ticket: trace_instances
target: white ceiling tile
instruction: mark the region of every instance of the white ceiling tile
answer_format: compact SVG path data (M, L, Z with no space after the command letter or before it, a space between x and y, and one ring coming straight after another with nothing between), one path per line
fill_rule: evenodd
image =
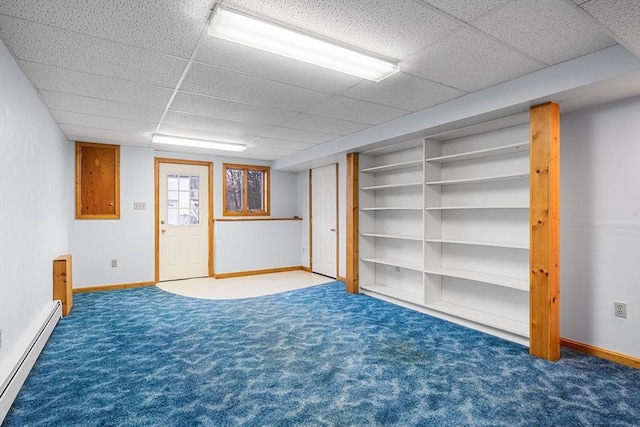
M419 49L436 41L460 25L456 22L425 7L415 0L367 1L338 0L332 1L302 0L281 0L274 2L259 0L228 0L223 5L253 14L304 32L317 35L392 59L402 59Z
M375 125L403 116L411 112L409 111L400 109L344 97L342 96L335 96L330 99L312 108L309 113L313 114Z
M499 9L494 13L490 13L481 17L471 24L477 28L547 64L552 65L614 45L614 41L607 36L594 24L567 3L556 0L519 0Z
M198 64L194 64L188 73L181 87L182 91L196 93L234 101L266 107L273 107L293 111L304 111L314 105L328 98L327 94L254 77Z
M194 0L186 1L164 0L147 1L113 0L14 0L0 2L0 14L18 17L51 26L136 46L188 59L193 50L211 12L212 0Z
M149 122L158 123L161 118L163 113L163 109L139 105L93 98L82 96L45 90L40 90L41 96L48 108L65 111L118 118Z
M72 125L100 129L115 130L134 133L149 134L153 133L156 127L155 123L145 122L93 115L65 111L55 110L50 111L55 120L60 124Z
M38 89L42 89L114 101L164 108L170 99L172 91L168 89L150 85L77 71L64 69L30 62L18 61L21 67L29 79Z
M592 0L580 6L599 23L609 30L616 38L617 40L636 55L640 57L640 1L636 0Z
M345 135L365 129L371 126L371 125L321 116L308 114L301 114L283 124L286 127L292 128L318 132L322 132L339 135Z
M257 136L271 129L271 126L262 124L250 123L220 119L173 111L168 111L163 120L162 124L181 128L198 130L225 134L230 135L236 135L245 136L250 135Z
M271 53L212 37L205 37L196 57L197 61L217 67L236 71L269 80L277 81L321 92L333 94L341 92L362 80L352 76Z
M204 96L181 92L178 92L171 105L170 108L172 110L216 118L254 123L259 123L271 125L278 125L296 116L298 113L281 109L261 107L253 105Z
M465 94L463 91L405 73L397 73L378 83L374 82L364 81L342 94L349 97L414 111L418 111L443 102L456 98Z
M0 37L11 46L18 59L118 78L167 87L174 89L187 65L187 61L142 49L68 31L5 16L0 16Z
M440 10L457 18L465 22L468 22L493 9L512 0L476 0L472 1L466 0L427 0L427 2Z
M464 29L428 48L406 61L403 65L408 72L469 92L486 88L525 75L543 67L543 65L520 54L488 37L482 35L471 29ZM500 62L496 64L496 58L500 58ZM456 56L450 53L457 52Z
M203 130L199 130L192 128L182 128L170 125L161 125L158 130L159 134L190 138L210 140L225 142L240 143L248 143L257 137L254 135L231 135L220 132L214 132Z
M333 135L325 133L315 132L284 127L275 127L260 136L291 141L311 143L316 144L325 142L336 138L340 135Z
M286 150L297 151L309 148L314 146L317 144L302 142L297 142L288 140L284 140L273 138L260 137L255 139L248 144L248 147L252 149L271 149Z
M62 124L60 126L62 130L69 139L76 141L93 142L110 143L128 145L149 145L152 135L143 133L136 133L113 130L103 129L73 125Z
M271 155L276 157L276 158L288 155L297 151L301 151L296 148L283 148L271 147L267 145L262 146L261 144L249 144L247 149L244 153L250 156L254 155L252 156L259 155L261 159L263 155Z

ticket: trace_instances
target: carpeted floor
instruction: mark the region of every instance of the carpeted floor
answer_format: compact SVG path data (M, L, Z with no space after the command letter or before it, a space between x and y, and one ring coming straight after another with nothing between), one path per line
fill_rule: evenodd
M4 422L4 426L438 426L638 426L640 422L640 371L564 349L561 361L552 363L530 357L524 347L362 295L346 295L343 282L332 283L261 298L225 301L194 299L170 294L154 287L76 295L72 314L60 322Z

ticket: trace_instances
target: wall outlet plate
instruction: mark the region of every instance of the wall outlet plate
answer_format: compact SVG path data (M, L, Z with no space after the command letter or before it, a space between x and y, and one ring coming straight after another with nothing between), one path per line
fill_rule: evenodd
M111 267L117 267L118 265L118 260L116 259L112 259L111 262Z
M627 318L627 306L626 302L614 301L614 314L616 317Z

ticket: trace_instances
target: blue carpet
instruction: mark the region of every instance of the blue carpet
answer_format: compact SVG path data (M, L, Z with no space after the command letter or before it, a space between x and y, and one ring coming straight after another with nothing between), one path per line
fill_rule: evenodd
M551 363L528 356L528 348L362 295L347 295L341 282L253 299L220 301L193 299L170 294L154 287L76 295L72 315L60 321L3 424L7 426L453 426L638 426L640 422L640 371L564 349L560 362Z

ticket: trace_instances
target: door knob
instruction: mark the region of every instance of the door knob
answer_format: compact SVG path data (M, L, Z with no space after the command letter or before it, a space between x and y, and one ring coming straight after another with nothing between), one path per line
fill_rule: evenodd
M335 232L336 230L337 229L333 228L329 231Z
M161 220L160 222L161 224L165 224L165 220Z
M160 230L162 231L160 232L165 233L166 232L166 228L164 228Z

